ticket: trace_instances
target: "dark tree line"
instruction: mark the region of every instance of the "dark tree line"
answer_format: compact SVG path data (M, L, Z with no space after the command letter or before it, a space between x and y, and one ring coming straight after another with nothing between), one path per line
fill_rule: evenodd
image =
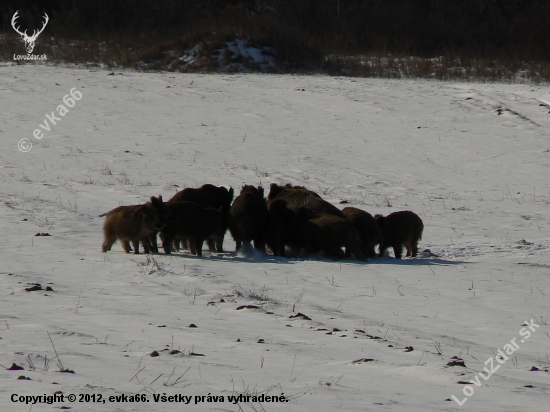
M11 33L11 17L16 10L20 11L19 25L32 29L40 27L41 15L46 11L50 17L48 36L82 39L136 39L151 42L186 36L193 32L213 32L220 27L232 29L245 36L253 36L263 30L276 41L280 33L297 37L325 53L352 54L373 52L423 56L427 57L451 53L487 58L512 57L517 59L550 60L550 0L462 0L456 1L434 0L46 0L40 1L4 0L0 22L0 32Z

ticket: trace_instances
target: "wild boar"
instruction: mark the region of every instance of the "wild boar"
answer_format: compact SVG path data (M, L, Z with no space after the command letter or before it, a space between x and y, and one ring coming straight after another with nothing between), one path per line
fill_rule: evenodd
M297 228L304 216L298 216L299 211L302 210L306 213L329 213L344 218L343 213L335 206L324 200L316 193L301 186L293 186L289 184L283 186L273 183L270 187L270 191L268 195L267 202L269 213L267 233L268 245L276 256L285 256L285 245L290 246L293 256L297 256L302 248L304 247L303 240L297 232ZM276 205L275 210L271 211L274 204Z
M420 217L411 211L399 211L391 214L385 217L379 214L374 216L380 230L382 238L379 250L379 256L383 257L387 248L391 247L393 248L396 259L401 259L402 255L402 246L406 246L406 257L416 257L418 252L418 243L421 239L424 226Z
M300 190L308 193L308 194L318 198L322 198L317 193L308 189L303 186L294 186L290 184L287 184L283 186L272 183L270 186L270 191L268 195L268 200L272 200L279 196L282 192L290 190Z
M376 258L375 246L381 242L381 236L379 228L373 216L369 213L363 210L353 207L345 207L342 211L346 218L353 223L359 233L360 238L363 245L363 253L367 256L372 259ZM349 256L350 251L346 251L346 255Z
M236 252L240 249L243 243L248 246L253 239L254 247L265 254L265 234L268 217L268 209L264 197L264 189L260 186L256 187L249 185L245 185L231 206L228 217L228 227L231 234L236 243Z
M198 188L187 188L180 191L173 196L168 202L185 201L191 201L203 206L209 206L217 209L221 207L226 207L230 206L234 196L234 192L233 188L228 189L222 186L215 186L211 184L206 184Z
M161 233L163 241L163 248L166 254L170 254L174 238L184 237L188 240L190 252L195 255L202 256L202 250L203 242L208 239L214 239L217 244L223 238L227 225L222 206L218 209L208 207L204 207L194 202L184 201L180 202L176 201L166 203L169 212L170 218Z
M223 208L224 218L224 222L227 222L227 217L234 195L234 191L231 187L228 189L222 186L217 187L211 184L206 184L198 188L186 188L175 194L168 202L189 201L194 202L204 207L211 207L216 209ZM223 252L223 236L216 241L209 239L207 241L210 251ZM177 251L179 248L179 241L176 241L174 246ZM181 238L182 243L186 244L187 242L185 238Z
M123 248L127 253L131 252L130 242L132 242L135 254L139 254L139 242L142 241L146 252L152 251L152 247L149 240L149 236L164 227L165 223L164 207L161 195L159 198L151 197L151 202L143 205L120 206L110 211L100 215L100 217L106 217L103 229L104 233L104 241L102 247L103 252L110 251L117 239L121 241Z
M300 211L299 216L307 216L307 219L302 219L300 223L300 233L307 248L311 248L314 251L319 249L323 251L328 258L339 259L345 257L341 247L345 247L347 251L353 253L358 260L366 261L366 258L363 252L363 245L360 239L359 233L353 223L346 219L329 213L324 213L310 214L306 211Z
M286 257L285 247L289 246L291 250L291 256L298 256L301 250L304 246L303 239L300 233L300 218L297 213L287 207L287 203L285 199L276 199L271 202L268 211L268 218L266 232L266 243L272 251L274 256Z
M270 192L267 199L268 208L275 199L283 199L287 202L287 207L295 212L301 209L304 209L312 213L330 213L344 218L342 211L330 203L322 199L319 195L314 192L299 186L289 186L291 185L281 186L274 183L270 187Z

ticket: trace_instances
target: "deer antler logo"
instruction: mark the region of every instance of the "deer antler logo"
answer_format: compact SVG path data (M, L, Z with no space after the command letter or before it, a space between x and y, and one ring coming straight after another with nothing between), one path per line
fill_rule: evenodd
M48 14L44 13L44 18L43 27L39 30L34 30L33 35L29 37L26 32L21 32L17 26L16 28L16 21L18 17L18 10L14 14L11 22L14 29L18 34L22 36L22 38L25 43L25 47L28 54L32 53L35 46L35 42L38 36L45 28L49 20Z

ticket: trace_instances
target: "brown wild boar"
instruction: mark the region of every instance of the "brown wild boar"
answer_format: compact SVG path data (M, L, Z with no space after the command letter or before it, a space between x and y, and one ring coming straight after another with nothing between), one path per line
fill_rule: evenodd
M137 209L141 208L144 205L130 205L128 206L120 206L108 212L99 215L99 217L107 217L115 213L123 211L128 211L127 213L131 213L129 211ZM127 253L132 252L132 247L130 246L130 242L127 240L121 240L121 241L123 248ZM149 253L148 247L148 243L147 242L143 244L143 242L142 242L144 250L145 253ZM139 254L139 249L138 252Z
M157 239L158 230L156 230L145 239L142 239L141 242L145 253L158 253ZM167 218L167 210L161 196L159 196L157 201L153 202L153 206L157 211L160 217L164 224ZM130 206L120 206L110 211L103 214L99 215L99 217L108 216L114 213L124 210L129 210L133 208L138 208L143 205L132 205ZM122 241L124 250L132 252L129 241Z
M227 221L227 217L234 195L234 191L231 187L228 189L222 186L217 187L211 184L206 184L198 188L185 188L174 195L168 202L189 201L194 202L204 207L211 207L216 209L223 208L223 212L225 216L224 221L225 223ZM215 242L209 238L207 241L210 251L223 252L223 236ZM179 248L179 240L176 240L174 246L177 251ZM187 243L185 237L181 239L184 245Z
M228 217L228 227L230 232L236 243L236 252L240 249L243 243L248 246L253 239L254 247L265 254L265 233L268 216L268 211L266 203L264 199L264 189L260 186L256 187L249 185L245 185L231 206Z
M307 219L301 221L300 231L305 247L310 248L314 251L321 249L328 258L339 259L345 257L341 247L345 247L347 251L353 253L357 259L364 261L366 260L363 250L363 245L360 239L359 233L354 224L345 218L339 217L329 213L320 213L311 215L306 213ZM305 213L301 212L298 214L302 215Z
M379 214L374 217L380 229L382 239L379 250L379 256L383 257L387 248L391 247L393 248L396 260L402 258L402 246L405 246L407 252L406 257L416 257L418 252L418 243L421 239L424 226L420 217L411 211L399 211L391 214L385 217Z
M217 244L223 237L225 233L227 225L222 206L218 209L208 207L204 207L194 202L185 201L179 202L167 202L168 213L170 217L161 233L161 237L163 240L163 247L166 254L170 254L174 239L184 237L188 240L191 253L195 255L202 256L202 247L205 240L210 239L214 239Z
M152 251L152 247L149 240L149 236L162 228L165 223L164 209L161 195L159 198L152 197L150 202L143 205L120 206L99 216L106 217L103 229L104 233L104 241L102 247L103 252L110 251L117 239L121 241L123 248L127 253L131 252L130 242L132 242L135 254L139 254L139 242L142 241L146 252Z
M346 218L353 223L359 233L360 238L363 245L363 253L367 256L372 259L376 258L375 246L381 242L381 236L379 228L373 216L369 213L363 210L353 207L345 207L342 211ZM345 255L349 256L349 251L347 250Z

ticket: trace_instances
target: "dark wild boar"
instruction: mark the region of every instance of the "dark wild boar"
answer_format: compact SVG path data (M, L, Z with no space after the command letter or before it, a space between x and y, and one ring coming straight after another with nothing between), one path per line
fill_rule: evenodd
M268 195L268 200L273 200L282 193L289 190L300 190L307 193L312 196L319 198L321 198L317 193L308 189L303 186L292 186L291 184L287 184L283 186L272 183L270 186L270 191Z
M228 227L230 232L236 243L236 248L237 252L241 248L242 244L249 245L252 240L254 241L254 247L265 254L265 234L268 217L268 209L264 197L264 189L260 186L256 187L248 185L245 185L231 206L228 217Z
M304 209L311 213L330 213L344 218L344 216L340 209L328 202L322 199L318 194L303 187L297 186L292 187L288 184L285 186L281 186L274 183L270 185L270 193L268 194L267 203L269 208L274 199L284 199L286 202L289 209L297 213L300 209Z
M195 255L202 256L202 247L205 240L212 239L218 244L223 237L225 233L227 225L222 206L218 209L208 207L204 207L194 202L183 201L181 202L169 202L166 204L170 218L163 230L161 232L161 237L163 240L163 247L166 254L170 254L174 238L186 238L188 242L191 253Z
M297 213L287 207L287 203L285 199L276 199L270 203L268 211L268 219L266 231L266 243L272 251L274 256L286 257L285 247L288 246L291 248L291 256L298 256L302 247L304 246L302 238L300 234L300 219Z
M375 246L381 242L381 236L379 228L373 216L369 213L363 210L353 207L345 207L342 211L346 218L353 223L359 233L360 238L363 245L363 253L367 256L372 259L376 258ZM349 256L349 251L346 249L346 255Z
M231 187L228 189L222 186L215 186L211 184L206 184L198 188L186 188L175 194L168 202L190 201L198 204L204 207L211 207L216 209L223 208L223 212L225 215L224 222L226 222L229 211L234 195L234 191ZM223 235L216 243L210 239L207 240L210 252L211 251L223 252ZM179 248L179 241L176 241L174 246L177 251ZM185 246L186 240L187 239L183 238L181 239Z
M335 206L324 200L316 193L301 186L292 186L289 184L283 186L273 183L270 187L270 191L268 195L267 202L269 211L268 224L266 235L268 245L273 252L275 256L285 256L285 245L290 247L292 252L292 256L298 256L302 248L304 247L303 240L299 233L299 225L304 216L298 216L298 213L329 213L344 218L343 213Z
M301 220L300 232L305 246L313 251L322 250L327 257L334 259L342 259L344 254L341 248L345 247L347 251L353 253L358 260L366 261L366 258L363 252L363 245L360 239L359 233L354 224L345 218L339 217L329 213L320 213L311 215L306 212L307 220ZM304 211L298 214L304 215Z
M416 257L418 252L418 243L421 239L424 226L420 217L411 211L399 211L391 214L385 217L381 215L375 215L375 219L380 229L382 239L379 250L379 256L383 257L387 248L391 247L393 248L396 260L402 258L402 246L405 246L407 252L406 257Z

